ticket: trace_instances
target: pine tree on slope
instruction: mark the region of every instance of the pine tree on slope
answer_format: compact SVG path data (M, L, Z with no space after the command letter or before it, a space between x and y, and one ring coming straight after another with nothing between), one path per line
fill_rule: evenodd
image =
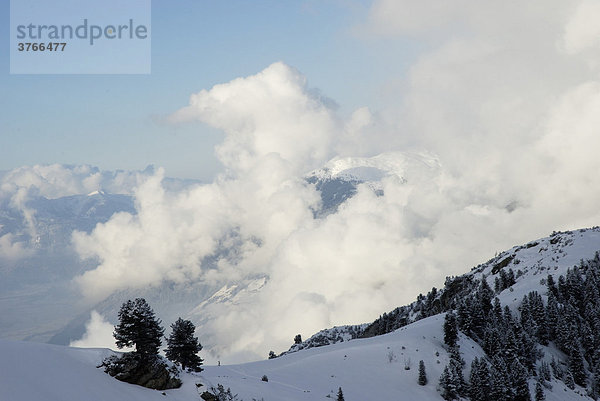
M496 357L493 361L490 371L490 386L489 401L509 401L512 397L512 391L510 387L510 378L509 380L507 369L503 359Z
M566 372L564 375L563 380L565 384L568 388L572 390L575 389L575 384L572 373L571 372L568 368Z
M119 319L119 323L115 328L113 335L116 340L116 344L118 348L129 347L135 346L136 351L144 360L158 355L158 351L161 344L161 338L165 330L160 325L161 321L155 317L154 312L143 298L138 298L133 301L129 300L122 305L118 315Z
M511 366L511 377L512 387L514 391L514 401L531 401L531 395L529 391L528 378L528 373L525 367L515 358Z
M442 397L447 400L453 400L465 396L467 392L467 385L464 378L462 370L464 364L464 360L460 356L458 349L458 347L453 347L450 352L450 359L441 376L439 384L442 391Z
M168 347L165 351L166 357L173 362L181 364L183 370L189 368L197 372L203 371L200 367L203 361L197 354L202 348L197 337L194 337L195 327L191 321L178 318L176 322L171 325L172 331L167 341Z
M456 344L458 337L458 332L457 321L456 316L453 311L450 311L446 314L443 328L444 330L444 342L448 347L453 348Z
M469 392L471 401L488 401L490 393L490 372L487 364L484 359L480 359L476 357L473 361L471 365L470 381Z
M344 398L344 397L341 387L339 387L337 395L337 397L336 401L345 401Z
M449 366L447 365L444 369L439 381L439 385L441 390L441 396L446 400L454 400L459 398L458 392L456 384L451 375Z
M424 361L420 359L419 364L418 383L419 385L424 386L426 385L428 381L427 378Z
M579 343L576 339L573 339L570 346L570 350L568 364L568 368L572 375L575 383L580 386L585 387L587 379L587 376Z
M594 368L593 373L591 387L590 392L590 396L595 400L597 400L600 396L600 362L598 362Z
M545 399L545 395L544 390L539 380L537 383L536 381L535 396L535 401L544 401Z

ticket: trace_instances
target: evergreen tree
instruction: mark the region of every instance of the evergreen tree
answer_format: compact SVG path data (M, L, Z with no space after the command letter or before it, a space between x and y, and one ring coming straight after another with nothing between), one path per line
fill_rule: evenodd
M554 293L550 292L548 296L547 306L545 307L546 315L547 329L550 341L556 339L556 332L558 324L559 318L559 309L558 302Z
M525 295L522 300L520 305L518 308L520 312L520 321L521 325L526 332L530 335L534 335L537 328L530 313L529 301L527 296Z
M570 370L568 368L566 372L564 375L564 382L566 386L570 389L575 389L575 384L573 376Z
M550 367L552 368L553 375L558 379L563 379L563 371L559 364L554 357L553 355L550 363Z
M444 370L440 378L439 384L441 391L441 396L446 400L454 400L459 398L457 387L455 381L451 375L449 365L447 365Z
M600 362L595 365L592 380L590 392L590 396L595 400L597 400L600 396Z
M470 312L471 307L470 306L470 298L465 299L467 300L463 299L459 304L457 310L457 316L458 328L468 336L471 336L472 330L472 320Z
M473 361L471 367L469 393L471 401L488 401L490 392L490 372L485 361L476 357Z
M587 376L580 348L578 341L574 340L571 343L568 364L568 369L572 375L574 382L578 385L585 387L586 385Z
M217 384L217 388L211 387L211 392L214 397L213 400L218 401L242 401L238 398L238 394L232 394L230 387L229 389L228 387L226 391L222 384Z
M199 342L197 337L194 337L195 327L191 321L179 318L176 322L171 325L172 331L167 341L168 347L165 351L167 358L175 363L180 363L183 370L189 368L197 372L203 371L200 367L203 361L197 354L203 347Z
M460 347L456 346L449 350L450 362L455 361L457 364L461 369L466 365L465 360L461 357L459 348Z
M483 314L484 318L487 317L492 308L492 301L494 293L487 282L485 275L484 275L481 280L479 289L476 294L478 300L479 306Z
M511 383L508 374L506 365L503 359L499 357L494 357L490 372L490 401L507 401L512 399Z
M465 362L460 355L458 347L453 347L450 351L450 358L449 362L447 366L449 371L449 376L451 387L458 397L466 395L467 391L467 385L462 370Z
M455 347L458 337L458 330L456 316L453 311L448 311L445 317L444 328L444 341L446 345L451 348Z
M518 342L513 330L510 328L508 328L503 341L502 356L505 360L507 364L512 363L518 357L520 349Z
M549 336L548 325L544 304L541 296L535 291L533 291L528 294L529 302L530 314L532 319L535 324L536 330L534 334L542 345L548 345L549 340Z
M484 311L483 304L482 296L478 291L477 297L474 302L471 303L471 307L469 312L471 318L472 332L477 339L482 339L484 335L484 329L486 324L486 320L487 316Z
M133 301L129 300L122 305L118 315L119 319L119 323L115 328L113 335L116 340L116 344L118 348L129 347L135 346L135 352L145 359L157 356L161 343L161 338L165 330L160 325L161 321L155 317L154 312L143 298L138 298Z
M418 383L419 385L424 386L426 385L428 381L427 378L424 361L422 360L419 361L419 366Z
M344 401L344 397L341 387L339 387L337 395L337 397L336 401Z
M508 288L514 285L516 282L515 274L512 268L511 267L508 271L507 277L506 288Z
M564 275L560 275L558 281L558 294L557 299L559 303L563 303L568 299L568 295L566 287L567 287L566 283L566 279Z
M558 289L554 280L553 276L549 274L547 277L546 284L548 292L549 297L551 293L554 297L558 296Z
M542 384L543 385L544 385L551 380L551 373L549 364L543 360L542 359L540 366L538 370L538 377L539 377Z
M512 314L508 305L505 305L503 311L503 316L504 324L507 326L511 326L511 328L514 324L514 320Z
M519 359L522 365L529 371L534 371L537 358L538 358L538 350L537 345L533 338L523 331L520 337L518 342L519 346Z
M499 272L499 284L500 292L508 287L508 279L506 271L503 269L502 268Z
M531 395L529 391L528 380L528 373L525 367L515 358L511 366L511 376L512 388L514 391L514 401L531 401Z
M545 395L544 390L542 385L539 380L537 383L536 381L535 396L535 401L544 401L545 399Z
M502 319L502 307L499 298L495 297L497 298L494 298L493 308L493 312L496 319L499 321Z

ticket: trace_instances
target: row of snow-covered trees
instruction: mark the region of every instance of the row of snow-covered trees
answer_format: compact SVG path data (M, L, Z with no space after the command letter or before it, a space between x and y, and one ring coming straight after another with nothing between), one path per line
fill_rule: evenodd
M161 325L161 320L157 319L153 310L143 298L138 298L134 300L128 300L122 305L118 314L119 323L115 328L113 335L116 340L117 348L135 347L135 353L143 359L148 360L157 357L161 346L164 329ZM196 354L203 348L195 335L195 327L191 321L179 318L176 322L171 325L171 333L167 340L166 357L173 362L181 365L182 369L189 369L200 372L203 360Z
M495 293L505 287L501 282L495 292L490 288L484 276L477 289L459 302L456 311L447 312L444 327L445 341L449 348L451 359L439 382L445 400L467 397L475 401L531 400L527 382L533 375L537 378L535 400L544 400L544 388L551 388L550 381L553 377L564 382L569 388L584 387L592 398L598 399L600 394L600 258L597 253L595 258L570 269L556 282L551 274L545 279L547 288L547 303L535 290L524 296L518 308L518 313L514 313L507 307L502 308ZM457 349L458 330L475 340L486 353L487 358L475 359L472 364L469 384L464 379L461 372L463 364ZM566 364L558 363L553 357L550 364L540 359L543 355L539 345L549 345L551 342L567 356ZM510 279L511 275L501 275Z

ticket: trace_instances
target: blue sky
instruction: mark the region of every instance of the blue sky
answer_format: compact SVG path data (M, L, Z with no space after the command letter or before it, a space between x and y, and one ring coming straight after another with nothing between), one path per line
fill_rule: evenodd
M142 169L149 164L165 167L167 175L209 180L220 168L213 153L214 145L222 140L220 133L198 123L176 127L160 122L170 113L187 104L190 94L239 77L255 74L276 61L283 61L299 70L308 78L309 84L337 102L340 114L348 114L357 107L368 106L376 109L382 103L382 90L391 71L396 74L407 66L415 47L407 42L400 45L358 33L367 16L370 2L349 0L265 1L152 0L152 73L148 75L9 75L8 39L1 42L0 147L0 170L8 170L24 165L55 163L76 164L88 163L104 169ZM3 21L9 21L9 1L4 1L1 10ZM9 38L8 22L0 26L2 37Z

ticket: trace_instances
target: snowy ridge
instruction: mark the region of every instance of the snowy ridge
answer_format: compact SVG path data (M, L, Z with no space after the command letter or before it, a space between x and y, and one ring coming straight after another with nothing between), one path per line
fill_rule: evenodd
M212 304L233 304L245 301L246 297L259 291L267 282L267 277L262 277L257 279L252 279L243 281L237 284L227 285L227 284L222 287L206 300L202 302L189 313L190 316L200 316L206 313L205 308Z
M439 172L440 164L436 158L425 153L390 152L371 157L337 157L329 161L323 167L309 173L304 177L307 182L315 185L316 190L320 192L322 203L321 209L315 211L315 217L323 217L336 212L339 206L357 193L359 185L365 185L375 192L378 196L383 195L386 180L396 180L402 183L420 182L433 179Z
M531 291L536 291L545 297L546 289L545 280L549 274L557 278L561 275L565 275L568 269L578 265L583 260L591 259L595 256L596 252L600 252L600 227L561 232L557 232L547 237L514 247L509 250L502 252L489 261L474 268L470 274L479 279L485 273L489 286L494 289L494 282L500 268L511 269L516 273L516 284L502 291L498 296L503 305L512 305L521 300L524 295Z
M323 167L310 173L308 176L317 178L323 180L340 178L348 181L371 182L376 182L388 176L395 176L402 179L416 170L424 165L431 169L435 169L439 168L439 161L433 156L426 153L390 152L371 157L337 157L331 160Z
M352 325L338 326L331 328L322 330L312 336L308 339L299 343L293 344L288 351L283 352L281 355L289 354L295 352L301 351L302 350L345 342L358 338L367 326L367 324L360 325Z
M513 270L516 276L514 284L507 288L500 290L497 296L503 305L507 305L515 310L525 294L535 290L545 298L547 275L551 274L556 278L567 273L568 269L578 265L583 260L592 259L600 249L600 227L555 233L547 237L514 247L497 255L488 261L473 268L471 272L450 280L460 282L469 288L469 283L475 283L485 276L489 286L494 289L500 270ZM301 343L292 345L283 355L311 348L380 335L382 330L388 332L396 327L403 327L427 317L432 312L427 310L435 303L439 312L448 308L456 298L468 295L464 292L452 293L447 286L440 291L432 292L426 297L418 298L416 302L400 307L371 323L351 326L343 326L322 330Z

